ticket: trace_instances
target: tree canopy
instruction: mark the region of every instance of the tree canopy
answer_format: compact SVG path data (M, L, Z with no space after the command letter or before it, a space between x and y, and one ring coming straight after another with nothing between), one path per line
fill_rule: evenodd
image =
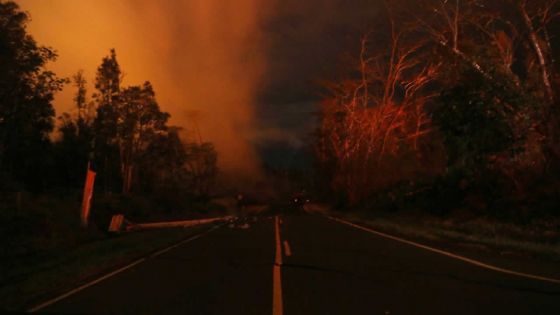
M28 14L22 11L16 3L10 1L6 2L2 1L0 5L0 70L0 126L0 171L10 178L23 184L37 186L37 176L43 172L42 168L45 164L42 154L49 146L49 134L53 130L55 113L52 104L55 93L61 89L66 80L58 77L52 72L45 68L48 63L56 60L57 55L53 49L37 44L33 37L27 33Z

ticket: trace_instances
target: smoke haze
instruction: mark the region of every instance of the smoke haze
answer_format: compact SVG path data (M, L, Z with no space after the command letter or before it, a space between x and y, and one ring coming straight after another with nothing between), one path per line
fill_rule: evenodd
M59 60L50 67L61 76L69 77L79 69L84 69L89 82L89 93L93 92L93 84L96 68L112 47L116 49L119 62L124 73L124 85L140 84L147 79L153 82L161 108L172 115L171 123L185 128L191 136L199 129L202 140L214 142L218 151L220 167L226 174L247 176L257 179L260 175L260 163L251 142L254 134L254 110L259 82L266 68L266 44L260 27L270 10L271 1L245 0L228 1L212 0L154 1L146 0L87 0L75 1L59 0L39 1L25 0L19 2L22 8L30 13L32 20L29 26L31 33L40 44L54 47L59 53ZM58 114L71 109L74 89L68 85L57 97L55 104Z
M51 66L58 75L69 77L79 69L84 69L89 80L91 93L96 69L110 48L116 48L119 61L125 73L124 85L140 84L147 79L153 83L162 109L172 114L171 123L184 127L190 137L195 138L197 127L204 141L214 142L219 153L220 169L239 181L241 175L250 181L260 178L262 161L270 165L272 160L282 161L283 165L292 160L295 153L314 128L317 96L316 78L328 79L336 75L341 53L358 53L358 38L367 30L377 29L374 25L378 18L372 18L379 12L380 0L353 0L350 5L347 0L184 0L171 1L139 0L19 0L20 5L32 15L30 30L40 44L51 46L59 51L59 60ZM72 108L73 87L67 86L54 103L59 114ZM283 149L274 148L278 143Z

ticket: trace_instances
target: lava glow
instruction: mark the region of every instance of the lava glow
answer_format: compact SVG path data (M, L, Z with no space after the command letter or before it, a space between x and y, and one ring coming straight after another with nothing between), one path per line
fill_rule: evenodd
M22 0L19 5L31 14L32 21L28 28L39 43L53 47L59 52L59 60L51 66L58 75L69 77L79 69L84 69L89 81L91 95L96 67L111 48L115 48L121 67L125 71L124 85L139 84L149 79L155 87L161 107L172 114L172 123L192 130L196 124L200 130L203 140L214 142L220 155L220 168L230 175L243 174L258 177L260 173L259 162L250 141L254 136L254 110L256 90L266 67L265 53L266 45L260 27L271 5L258 0L188 0L172 1L128 0L117 1L109 0L54 0L44 1ZM73 87L69 86L56 99L57 114L72 108Z

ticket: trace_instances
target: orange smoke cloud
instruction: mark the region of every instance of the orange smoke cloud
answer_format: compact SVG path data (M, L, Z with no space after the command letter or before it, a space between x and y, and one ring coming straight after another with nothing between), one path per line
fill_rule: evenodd
M250 141L255 130L254 111L258 84L266 68L265 45L260 28L269 11L270 3L264 8L262 0L187 0L173 1L129 0L118 1L108 0L58 0L44 1L20 0L20 6L31 14L32 20L29 29L39 43L55 48L59 54L59 60L50 67L59 75L69 77L79 69L84 69L90 82L90 92L93 92L93 81L96 69L102 58L114 47L125 75L124 85L139 84L149 79L154 85L162 109L172 114L172 123L192 131L196 124L200 130L203 140L214 142L219 153L221 170L231 175L250 174L254 177L260 177L260 162ZM69 86L56 98L55 105L58 113L71 109L73 89Z

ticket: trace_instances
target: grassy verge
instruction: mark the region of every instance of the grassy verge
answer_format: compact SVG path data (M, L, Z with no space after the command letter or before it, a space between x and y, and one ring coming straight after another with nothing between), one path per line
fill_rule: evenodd
M424 215L404 214L379 215L374 213L356 212L339 212L331 210L327 207L319 207L315 206L312 211L330 215L370 227L380 231L402 236L410 239L423 240L434 243L444 243L465 248L497 253L501 255L519 255L540 257L560 262L560 229L556 226L560 226L560 222L546 222L527 226L523 226L480 218L465 220L455 220L451 218L442 218Z
M51 253L47 256L38 257L34 260L23 263L12 262L12 268L2 270L0 281L0 307L9 310L21 310L33 303L39 302L47 296L63 292L98 275L108 272L120 266L193 235L204 231L209 226L198 226L196 227L142 231L108 238L85 243L73 249L59 253Z

